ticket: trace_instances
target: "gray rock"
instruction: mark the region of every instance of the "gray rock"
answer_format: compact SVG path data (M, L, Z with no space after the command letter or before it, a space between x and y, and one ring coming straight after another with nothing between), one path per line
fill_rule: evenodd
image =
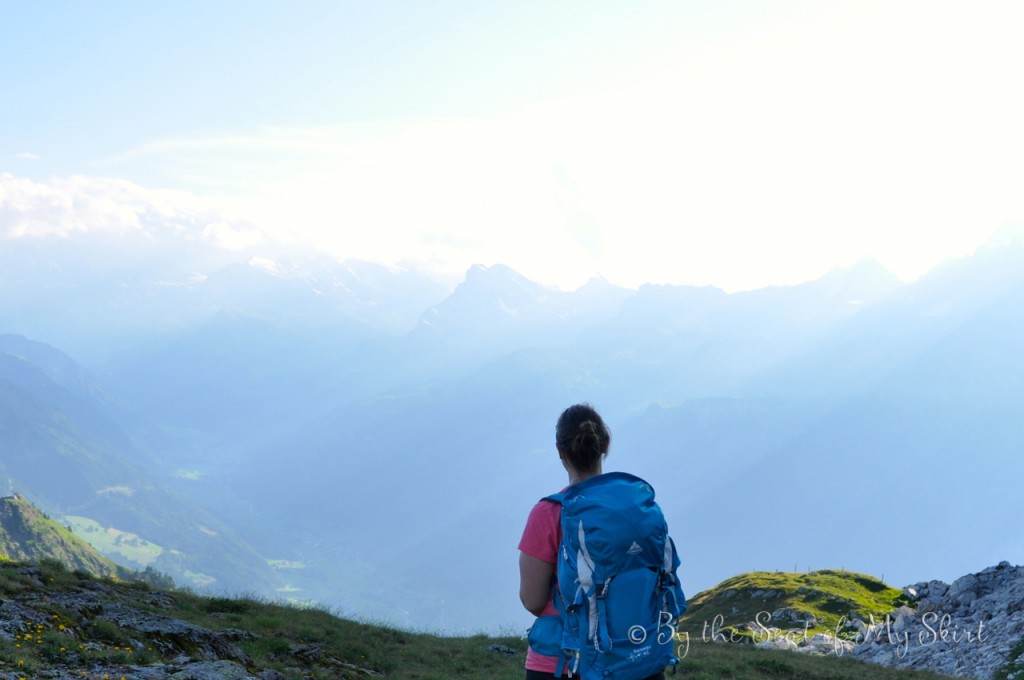
M257 674L256 678L259 680L288 680L287 676L273 669L266 669Z
M908 628L917 623L916 611L905 605L896 609L890 616L892 620L892 630L897 634L905 632Z
M799 648L796 642L786 637L778 637L776 638L756 643L755 646L759 648L794 651L798 651Z
M205 660L232 660L247 666L252 665L252 661L226 635L180 620L143 612L118 603L113 603L105 608L102 618L106 618L121 627L136 632L157 643L179 649Z
M172 680L257 680L254 676L250 675L244 667L234 662L225 660L207 661L190 664L183 669L169 676Z
M995 670L1009 661L1009 652L1024 635L1024 569L1003 562L978 573L963 576L950 585L937 581L915 584L905 589L915 591L919 597L912 607L902 607L887 619L874 626L858 626L861 643L852 651L861 659L894 667L932 670L952 675L990 679Z
M977 590L979 583L978 575L969 574L956 579L950 587L946 596L950 598L954 598L958 601L964 603L968 603L977 597Z
M771 624L785 627L790 626L809 627L816 627L818 624L816 617L810 613L787 607L783 607L771 612Z
M842 655L853 651L854 646L853 643L840 639L826 633L818 633L813 636L802 644L798 650L802 653L816 654L823 655Z
M291 644L288 650L289 654L307 663L314 663L320 660L323 654L323 649L322 645L316 644Z

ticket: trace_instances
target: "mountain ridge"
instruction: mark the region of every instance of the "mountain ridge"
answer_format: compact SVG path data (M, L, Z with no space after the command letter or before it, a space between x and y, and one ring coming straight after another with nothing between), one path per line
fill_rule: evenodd
M56 560L70 570L82 570L98 577L115 577L124 575L125 571L76 536L71 531L48 518L19 493L8 496L0 497L0 558L10 561L38 561L46 559Z
M139 570L150 565L189 583L189 572L215 577L221 587L267 588L278 587L277 575L253 549L239 539L229 527L193 499L182 496L160 484L155 460L135 447L131 438L100 410L105 404L85 401L51 380L44 371L22 356L17 358L0 349L0 481L5 492L19 491L55 517L86 516L106 529L116 529L143 537L165 548L154 563L128 565ZM57 351L36 347L37 353L51 354ZM114 561L123 562L123 556L111 554Z

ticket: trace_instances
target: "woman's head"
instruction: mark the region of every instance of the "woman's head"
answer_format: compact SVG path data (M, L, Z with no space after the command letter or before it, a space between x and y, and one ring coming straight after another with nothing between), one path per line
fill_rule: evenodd
M571 406L563 411L556 424L556 446L561 457L581 474L591 474L599 471L602 459L607 455L610 444L611 435L603 420L593 407L585 403Z

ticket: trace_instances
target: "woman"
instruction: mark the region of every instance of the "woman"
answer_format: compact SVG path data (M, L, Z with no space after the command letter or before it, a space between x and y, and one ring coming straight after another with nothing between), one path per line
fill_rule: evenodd
M555 580L558 549L561 538L561 505L543 499L537 503L530 512L519 546L520 554L520 598L525 608L536 616L557 615L552 596L552 586ZM610 445L610 432L600 416L593 407L585 403L568 407L557 421L555 443L560 459L567 473L570 486L595 476L602 474L602 464ZM526 662L526 680L556 679L558 658L539 654L529 647ZM659 673L644 680L664 680L664 673Z

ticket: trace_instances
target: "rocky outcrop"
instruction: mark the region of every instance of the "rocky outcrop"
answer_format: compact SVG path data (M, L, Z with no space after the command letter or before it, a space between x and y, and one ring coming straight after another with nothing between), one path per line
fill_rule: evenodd
M966 575L949 584L938 581L917 583L904 589L909 602L882 621L852 622L858 630L854 655L863 660L895 667L932 670L952 675L988 679L1004 664L1017 662L1010 655L1024 636L1024 567L1002 562L978 573ZM1019 678L1024 679L1024 658L1021 659Z
M66 680L89 678L130 678L140 680L291 680L304 677L313 663L330 669L330 678L379 678L376 672L327 656L314 644L291 644L281 660L294 667L283 672L258 666L239 646L257 639L256 634L235 628L212 629L168 615L175 605L172 593L150 590L145 584L98 580L64 571L49 571L36 565L0 564L0 639L10 642L0 654L0 680L22 680L27 677Z
M231 633L214 631L183 621L151 612L152 608L160 606L160 594L139 592L132 603L112 600L95 588L81 591L47 594L45 598L29 596L0 602L0 639L32 643L35 635L39 640L58 631L67 641L51 667L36 670L37 676L58 679L81 678L84 668L94 677L126 677L155 680L162 678L256 678L250 671L253 662L235 645ZM143 665L136 663L118 663L117 660L144 656L160 658Z
M854 650L854 644L839 637L826 633L817 633L811 636L805 635L795 635L791 632L777 631L773 629L769 634L765 635L768 639L755 642L756 647L790 651L809 654L842 656Z

